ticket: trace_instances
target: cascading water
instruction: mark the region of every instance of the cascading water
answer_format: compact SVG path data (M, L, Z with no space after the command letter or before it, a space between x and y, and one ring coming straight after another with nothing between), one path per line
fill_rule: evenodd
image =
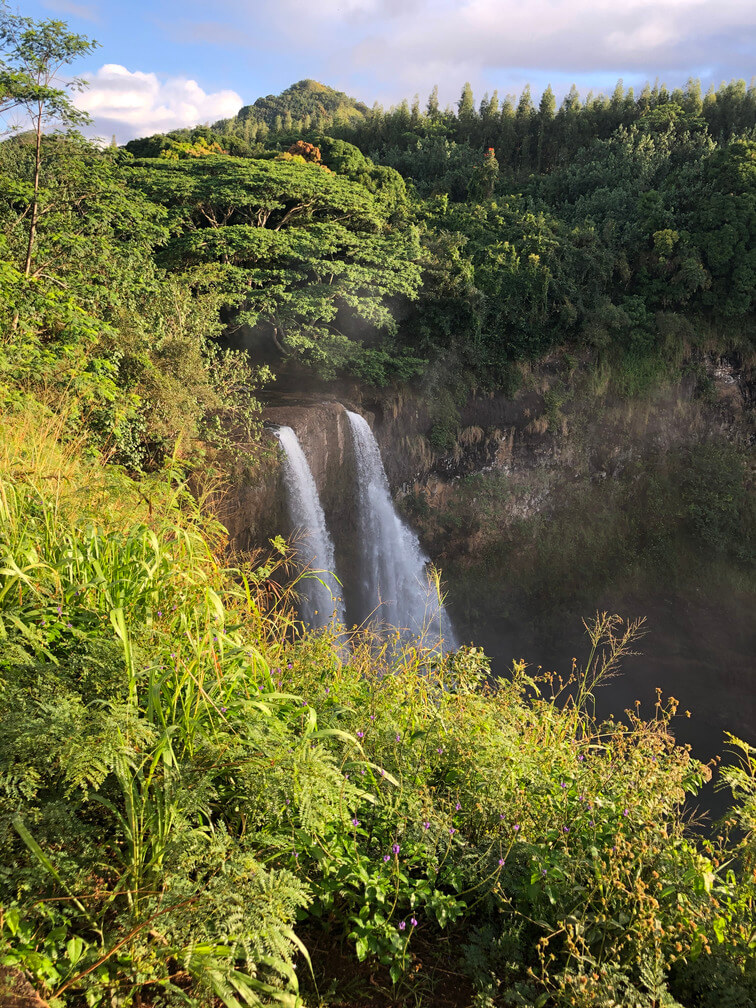
M357 476L359 547L362 552L361 563L360 619L386 626L395 627L413 637L422 637L427 646L439 645L447 650L457 646L449 618L434 589L429 585L426 570L429 560L422 551L416 534L401 521L394 508L378 445L366 420L359 414L347 411L355 453Z
M337 622L344 622L345 615L341 588L333 573L335 569L334 547L327 528L314 479L296 434L291 427L282 426L275 432L284 453L283 474L291 523L298 536L296 546L297 560L301 568L313 572L304 576L297 585L300 598L299 611L302 620L311 627L326 626L334 615Z

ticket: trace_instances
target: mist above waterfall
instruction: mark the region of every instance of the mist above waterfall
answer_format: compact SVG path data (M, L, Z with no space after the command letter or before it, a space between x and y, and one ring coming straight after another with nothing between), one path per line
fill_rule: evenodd
M343 622L345 617L341 588L335 576L335 561L334 546L327 528L324 514L312 474L296 434L291 427L282 426L275 432L284 452L283 473L290 519L295 534L297 561L305 575L298 583L300 617L312 628L326 626L334 615L338 622Z

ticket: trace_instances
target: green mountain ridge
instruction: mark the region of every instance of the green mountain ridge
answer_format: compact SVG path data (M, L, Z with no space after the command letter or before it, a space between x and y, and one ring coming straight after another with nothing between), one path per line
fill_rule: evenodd
M310 120L307 126L317 126L338 121L345 123L362 121L370 110L366 105L343 93L312 79L303 79L286 88L279 96L271 94L257 99L253 104L243 106L236 116L213 124L213 128L227 129L231 126L243 129L245 124L264 124L270 129L290 128L293 123Z

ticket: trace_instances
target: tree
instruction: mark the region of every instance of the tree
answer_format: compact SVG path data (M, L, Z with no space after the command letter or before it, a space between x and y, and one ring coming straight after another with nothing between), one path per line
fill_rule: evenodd
M458 104L458 138L465 140L470 141L478 117L476 111L473 92L469 82L464 85Z
M138 164L135 180L151 198L171 208L175 236L165 252L165 262L183 273L197 292L216 290L228 309L234 309L234 325L248 326L253 338L269 338L281 354L303 357L329 378L359 356L360 346L352 337L395 332L396 326L389 307L390 297L414 298L420 283L416 232L392 228L388 220L393 205L378 185L375 194L363 185L321 165L294 160L255 160L213 156L207 158L173 162L158 159ZM332 164L356 169L360 151L338 141L323 141ZM395 172L376 167L387 186Z
M539 104L538 127L537 172L542 172L544 165L544 156L548 146L549 134L554 119L556 106L555 97L550 83L543 93Z
M475 108L473 92L470 83L466 82L463 88L458 104L458 115L461 120L469 119L472 120L475 116Z
M531 150L533 125L536 115L531 96L530 86L526 85L522 92L517 106L516 117L516 130L519 158L519 170L526 174L531 170Z
M435 84L429 96L426 107L426 114L433 122L437 121L440 117L439 100L438 85Z
M68 32L65 22L54 20L36 22L31 19L5 14L0 25L0 42L4 56L0 62L0 102L7 108L18 107L24 110L31 122L35 140L35 152L32 187L29 209L29 228L23 274L30 275L39 214L40 175L42 138L46 125L53 124L69 127L89 122L88 115L75 107L65 89L81 90L86 83L78 78L68 81L61 89L59 75L62 68L95 48L97 43L83 36Z

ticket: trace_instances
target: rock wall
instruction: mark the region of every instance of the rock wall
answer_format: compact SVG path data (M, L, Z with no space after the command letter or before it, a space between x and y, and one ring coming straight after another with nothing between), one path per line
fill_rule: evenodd
M242 468L232 474L229 487L217 497L214 508L216 515L228 530L231 548L247 553L257 548L265 548L271 538L286 532L283 522L286 511L286 505L281 474L277 440L268 432L264 432L257 464L254 468Z
M642 453L669 449L712 436L742 443L753 443L756 438L756 375L736 359L709 356L688 374L640 399L619 399L596 387L596 376L577 368L570 372L549 359L528 370L521 390L511 397L502 394L472 395L460 410L460 425L452 451L434 454L426 437L433 407L415 395L402 392L376 406L376 431L392 486L399 495L420 495L431 508L445 506L453 495L455 482L466 475L490 471L507 474L520 488L515 517L520 519L522 500L530 500L533 511L542 509L563 482L586 476L599 480L617 476Z
M599 480L615 476L642 450L661 450L712 434L738 440L754 438L754 405L756 390L755 374L736 359L706 358L696 377L691 374L641 400L613 400L594 388L588 391L586 372L567 372L556 359L546 360L529 370L521 390L513 396L473 394L460 410L460 426L452 452L434 453L427 436L435 416L432 399L405 388L388 395L370 397L355 385L333 390L338 400L324 393L303 395L288 392L264 410L263 419L268 424L293 427L307 456L335 545L339 570L350 572L356 561L344 544L355 539L354 487L355 465L346 408L361 411L374 428L393 492L424 494L430 507L443 505L453 493L455 480L475 472L500 471L520 482L533 481L532 508L544 507L561 482L588 474ZM290 535L275 438L269 432L266 443L267 457L258 474L238 483L226 523L234 543L244 550L277 534Z
M320 498L327 521L331 521L340 526L349 521L353 509L354 459L349 425L344 404L334 401L315 401L308 404L288 404L269 407L264 411L263 419L267 424L291 427L297 435L308 461Z

